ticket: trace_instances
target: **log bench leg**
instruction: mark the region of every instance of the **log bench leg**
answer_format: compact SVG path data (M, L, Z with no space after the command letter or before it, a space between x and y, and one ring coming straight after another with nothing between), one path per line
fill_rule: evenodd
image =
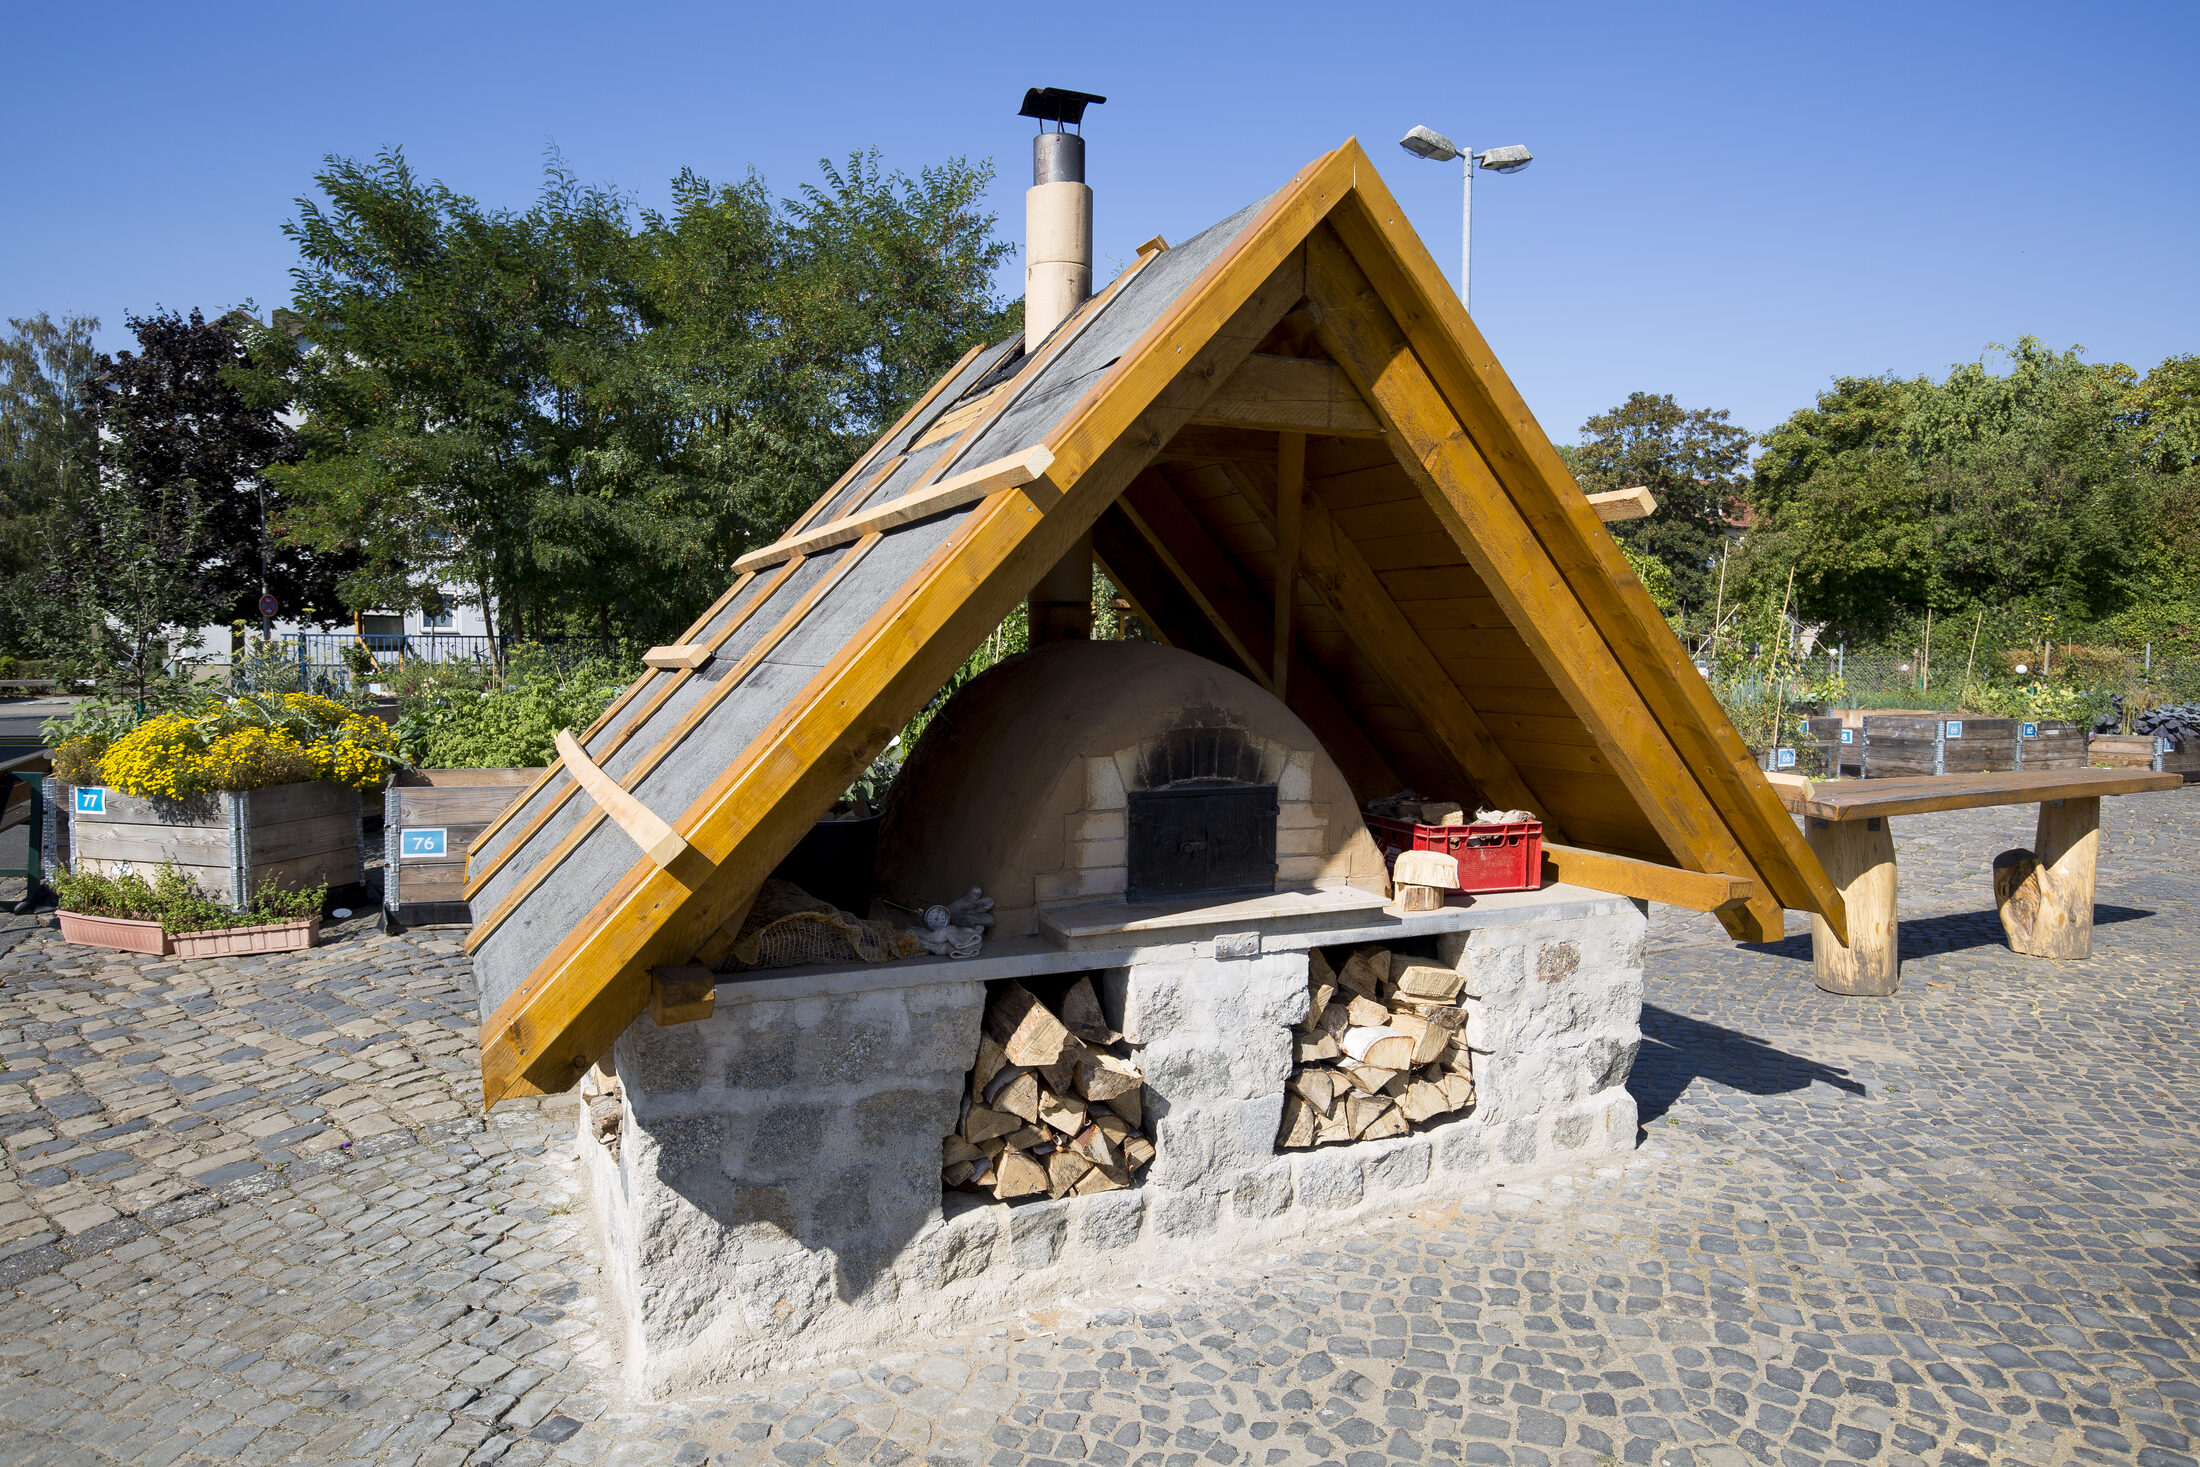
M1846 906L1850 944L1844 945L1821 916L1812 915L1814 969L1817 986L1831 993L1860 996L1884 996L1896 993L1899 986L1895 856L1889 820L1879 817L1849 821L1808 820L1806 838L1832 880L1840 889Z
M2099 843L2099 797L2095 797L2042 802L2031 861L2015 860L1996 883L1997 902L2013 951L2066 962L2090 957Z

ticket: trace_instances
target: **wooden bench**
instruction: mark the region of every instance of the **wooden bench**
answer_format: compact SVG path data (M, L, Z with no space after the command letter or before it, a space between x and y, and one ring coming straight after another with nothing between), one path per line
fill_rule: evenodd
M1820 916L1812 922L1815 976L1819 988L1839 994L1881 996L1898 992L1897 882L1891 817L2001 805L2040 804L2034 850L2004 853L1995 863L1996 898L2013 950L2035 956L2072 961L2090 956L2101 797L2175 788L2182 781L2175 775L2133 770L2081 769L1991 773L1819 784L1798 780L1774 781L1787 808L1806 817L1806 839L1845 898L1851 943L1843 945Z

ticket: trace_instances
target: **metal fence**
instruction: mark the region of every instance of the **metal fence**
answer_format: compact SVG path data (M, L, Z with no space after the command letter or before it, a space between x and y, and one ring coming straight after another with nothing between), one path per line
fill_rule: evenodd
M241 689L260 691L301 690L336 697L364 691L391 678L406 663L487 668L510 663L515 657L538 655L562 669L587 658L614 656L613 646L595 639L548 640L437 633L390 635L340 633L281 634L255 645L245 661L198 663L199 676L227 681Z

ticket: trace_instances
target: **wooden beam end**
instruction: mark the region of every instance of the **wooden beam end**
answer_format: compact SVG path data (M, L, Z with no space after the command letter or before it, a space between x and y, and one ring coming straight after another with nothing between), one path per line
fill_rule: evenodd
M712 653L707 645L696 643L680 643L650 648L642 657L645 665L657 670L668 671L693 670L702 666L710 660Z
M717 976L710 968L690 965L652 969L648 1012L653 1021L664 1027L706 1019L714 1013Z

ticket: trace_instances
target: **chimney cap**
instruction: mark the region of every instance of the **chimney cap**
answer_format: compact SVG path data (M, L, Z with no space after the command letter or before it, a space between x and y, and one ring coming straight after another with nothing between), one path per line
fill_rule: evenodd
M1105 103L1107 99L1103 96L1068 89L1042 87L1028 89L1019 115L1037 119L1043 123L1050 121L1065 125L1080 125L1087 105Z

